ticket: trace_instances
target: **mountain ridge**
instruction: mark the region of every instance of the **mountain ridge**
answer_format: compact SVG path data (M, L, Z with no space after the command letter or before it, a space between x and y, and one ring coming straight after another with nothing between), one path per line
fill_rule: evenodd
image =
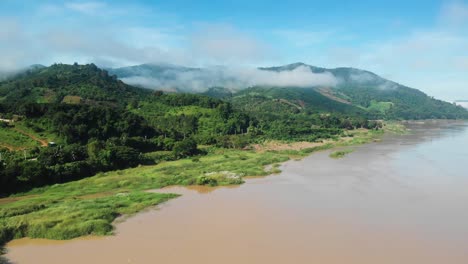
M308 92L307 96L319 97L318 94L342 104L348 104L366 111L368 117L376 119L429 119L434 118L447 119L468 118L468 112L463 108L444 101L436 99L417 89L406 86L382 77L370 71L349 67L325 68L309 65L302 62L297 62L280 66L255 68L258 72L249 72L248 77L255 79L256 74L272 73L271 77L280 77L282 82L286 78L300 78L309 73L317 75L305 76L310 78L331 77L335 78L336 83L327 85L314 84L301 86L302 89L315 89L319 94ZM156 80L165 79L162 83L176 85L179 79L183 79L182 85L190 85L192 81L201 83L212 75L211 86L207 85L197 90L191 90L186 87L175 87L174 91L200 93L217 98L227 98L232 101L237 100L236 94L242 94L242 90L255 88L255 93L260 93L263 86L265 94L272 89L299 88L295 85L275 84L269 85L246 85L235 88L218 85L214 81L225 82L229 84L237 83L241 85L246 83L238 80L242 78L242 71L237 77L235 72L223 72L222 68L217 68L220 72L212 72L206 68L191 68L173 65L165 70L171 74L158 75L158 71L164 68L164 65L156 65L143 64L150 72L152 67L157 70L151 72L151 79ZM297 97L297 93L292 91L288 92L283 91L273 94L288 97ZM308 101L323 102L325 98L309 98ZM338 104L338 108L346 108ZM144 74L137 77L145 78ZM124 73L126 68L120 68ZM186 74L188 68L191 74ZM210 89L216 86L216 91ZM292 72L291 76L284 75ZM288 99L286 98L274 98L278 99ZM328 104L336 104L329 102Z

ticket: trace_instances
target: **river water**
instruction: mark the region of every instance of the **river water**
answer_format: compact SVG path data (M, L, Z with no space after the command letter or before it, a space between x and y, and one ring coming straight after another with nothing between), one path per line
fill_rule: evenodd
M342 159L331 159L328 152L317 153L299 161L289 161L282 166L283 173L263 178L249 179L246 184L235 188L171 188L163 191L183 193L182 197L170 201L156 209L148 210L117 224L116 235L111 237L79 239L65 242L57 241L21 239L8 244L8 257L15 263L165 263L191 263L196 264L247 263L394 264L467 264L468 258L468 122L428 122L411 125L411 134L402 136L386 135L382 142L360 146Z

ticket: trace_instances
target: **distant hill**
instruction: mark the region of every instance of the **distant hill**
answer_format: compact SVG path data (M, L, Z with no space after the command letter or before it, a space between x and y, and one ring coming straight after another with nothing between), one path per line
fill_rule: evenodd
M233 96L233 92L229 89L227 89L223 87L212 87L207 90L201 93L200 94L208 96L214 98L220 99L224 99L228 100L229 99Z
M350 104L344 103L330 98L322 94L314 88L307 89L296 87L264 87L258 86L245 89L235 93L231 99L233 105L248 112L255 114L257 112L264 112L279 113L283 114L287 112L294 113L329 113L334 112L357 116L359 115L366 116L365 110Z
M308 103L304 109L320 112L328 111L363 114L372 119L447 119L468 118L468 112L462 107L431 97L420 91L383 78L372 72L353 68L340 68L328 69L309 65L302 63L294 63L282 66L258 68L259 72L267 72L284 73L306 68L316 74L327 74L336 78L336 85L312 85L308 87L299 87L284 85L259 85L247 86L248 80L255 76L250 75L244 76L241 71L238 76L233 75L232 71L227 73L222 67L215 69L192 68L170 65L153 65L147 64L110 70L114 74L127 83L155 89L200 93L216 98L231 98L236 106L240 106L244 103L258 102L261 96L271 101L262 101L261 105L274 104L273 99L288 101L301 100ZM255 98L248 99L252 94Z
M468 111L459 106L431 97L420 91L383 78L371 72L353 68L342 68L328 69L316 67L300 63L296 63L283 66L267 68L260 68L263 70L280 72L293 70L299 67L308 67L314 73L319 73L330 72L338 81L337 87L327 87L339 101L344 100L360 108L366 109L370 118L403 119L437 119L435 118L447 119L468 118ZM321 87L314 87L314 89L321 90Z
M126 84L119 80L114 76L109 75L107 71L100 69L93 64L85 65L76 65L55 64L49 67L39 66L33 66L28 70L11 77L0 83L0 101L7 105L15 106L25 102L40 103L56 103L60 102L71 103L120 103L125 102L130 98L142 95L151 91L133 87Z

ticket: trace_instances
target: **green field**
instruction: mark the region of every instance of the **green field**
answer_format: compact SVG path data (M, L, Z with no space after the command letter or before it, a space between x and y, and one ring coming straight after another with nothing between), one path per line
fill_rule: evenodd
M38 142L23 134L17 131L10 127L4 127L0 126L0 147L3 147L15 149L30 148L35 147L40 145L39 142Z
M367 109L367 110L372 111L376 111L381 113L384 114L391 109L391 108L394 104L391 102L378 102L374 100L373 99L370 103L370 105Z

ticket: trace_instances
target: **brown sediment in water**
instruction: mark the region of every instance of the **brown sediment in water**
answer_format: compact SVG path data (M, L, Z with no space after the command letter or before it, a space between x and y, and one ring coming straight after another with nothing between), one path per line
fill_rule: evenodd
M448 125L442 129L414 128L412 134L399 137L388 136L381 142L358 147L356 151L339 160L328 158L328 152L317 153L300 161L289 161L282 166L283 173L274 177L249 179L246 184L236 188L224 188L198 187L188 188L176 187L166 188L158 191L179 193L183 195L152 210L138 214L117 225L116 235L109 237L94 237L63 242L44 240L20 239L9 243L7 256L17 263L184 263L267 263L382 264L442 264L468 264L468 191L468 178L463 167L468 152L459 147L468 141L468 128L464 125Z

